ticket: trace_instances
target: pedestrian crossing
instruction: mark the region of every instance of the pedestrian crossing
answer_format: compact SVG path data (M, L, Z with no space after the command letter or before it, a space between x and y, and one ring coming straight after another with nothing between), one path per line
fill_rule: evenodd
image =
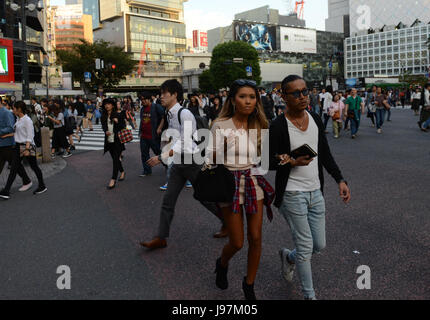
M105 135L102 128L101 124L97 125L93 124L93 131L89 131L89 129L84 129L84 134L80 143L76 137L72 137L74 142L76 150L85 151L95 151L104 149L104 139ZM132 130L133 134L133 141L130 143L139 142L138 130ZM139 121L137 119L137 129L139 125Z

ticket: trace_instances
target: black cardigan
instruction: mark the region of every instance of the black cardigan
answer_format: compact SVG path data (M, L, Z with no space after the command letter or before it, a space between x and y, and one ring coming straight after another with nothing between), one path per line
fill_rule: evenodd
M115 145L121 148L121 143L119 139L118 133L126 127L125 119L123 113L118 113L114 111L113 111L110 118L112 121L116 118L118 119L118 123L114 122L113 121L114 141ZM108 135L107 137L106 133L108 130L108 120L107 115L103 115L101 119L102 128L105 133L104 149L104 153L108 152Z
M281 206L291 170L291 165L289 164L282 166L278 165L280 160L276 158L276 155L289 154L291 153L290 137L289 138L288 124L286 119L283 115L276 118L271 124L269 133L270 163L270 170L276 170L275 190L276 196L274 203L275 206L279 208ZM331 153L325 133L325 129L322 121L316 113L308 112L314 119L319 129L318 150L318 166L319 176L322 192L324 187L324 181L323 166L338 184L344 179L341 172L334 159Z

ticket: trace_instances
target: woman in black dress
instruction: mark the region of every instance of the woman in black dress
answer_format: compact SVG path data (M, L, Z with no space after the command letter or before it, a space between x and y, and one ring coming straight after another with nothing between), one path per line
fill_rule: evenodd
M115 188L118 175L118 171L121 175L118 181L123 181L125 178L125 174L120 157L122 150L122 144L120 141L118 133L126 127L124 118L121 113L117 113L114 109L116 104L114 100L110 99L104 99L102 109L103 111L101 120L103 131L105 132L104 153L109 152L112 158L113 162L113 168L112 177L107 189L111 190L111 189Z

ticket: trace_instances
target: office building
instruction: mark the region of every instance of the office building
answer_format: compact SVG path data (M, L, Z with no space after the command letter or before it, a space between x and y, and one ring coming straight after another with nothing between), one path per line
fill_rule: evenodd
M99 4L99 0L83 0L83 13L87 15L91 15L92 17L92 25L93 29L96 29L100 27L100 21Z
M13 11L10 6L10 1L4 0L0 0L0 39L4 39L12 45L7 49L13 53L13 65L8 65L9 73L13 72L15 84L9 85L8 90L12 88L14 94L19 98L21 97L22 67L22 59L26 58L28 63L29 71L29 77L30 89L41 85L42 73L42 57L46 52L44 48L44 16L43 11L35 10L31 12L29 10L25 10L27 28L26 29L26 35L27 39L26 43L27 53L27 57L23 57L21 49L23 45L21 32L20 11ZM6 85L2 83L0 89L6 90ZM37 4L37 0L30 0L27 2Z
M330 32L337 32L344 33L345 37L348 37L350 32L349 27L349 19L350 9L349 4L350 0L328 0L328 17L325 21L325 31Z
M158 88L165 80L173 78L181 79L180 59L174 55L186 51L187 42L183 10L183 4L186 0L100 0L100 20L102 27L94 31L95 40L103 39L125 48L126 52L130 53L136 62L136 67L132 75L120 83L119 89L127 90L139 88Z
M93 40L92 16L83 14L83 9L82 4L75 4L73 5L69 5L53 7L55 14L54 18L55 20L55 45L57 50L68 50L72 49L74 44L80 44L82 39L92 43Z
M429 63L428 39L430 38L430 26L429 21L423 22L417 20L410 26L406 26L401 23L395 26L388 26L373 33L352 37L345 39L345 78L351 78L387 76L392 76L396 77L405 73L416 75L423 75L428 73Z

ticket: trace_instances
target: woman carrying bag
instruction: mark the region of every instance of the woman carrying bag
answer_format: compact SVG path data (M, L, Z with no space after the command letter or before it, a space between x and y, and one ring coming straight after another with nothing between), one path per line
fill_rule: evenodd
M340 102L340 97L337 93L336 95L334 95L332 103L330 105L329 110L329 114L331 118L332 116L333 128L334 137L335 139L339 138L339 134L342 127L343 120L344 116L344 112L345 106L341 100Z
M208 147L208 163L222 164L234 175L234 194L230 201L218 203L220 207L228 229L229 241L222 251L222 255L216 262L216 283L217 287L224 290L228 288L227 274L229 261L243 247L244 237L244 216L246 216L247 224L247 236L249 245L247 273L243 280L242 289L247 300L255 300L254 285L261 254L261 248L263 213L263 204L267 206L269 220L273 219L270 206L274 196L273 189L254 167L258 162L261 152L262 129L268 129L268 124L255 82L250 80L236 80L231 87L229 96L212 128L213 144Z
M111 99L106 99L103 101L102 110L103 110L102 115L101 122L103 130L105 134L104 149L104 153L109 152L112 158L113 162L113 169L111 181L107 187L108 190L111 190L115 188L118 176L118 172L122 173L118 181L123 181L125 178L125 172L122 165L120 158L123 147L119 137L121 131L126 128L125 120L121 113L114 112L115 101Z
M34 141L34 128L32 120L25 114L26 106L23 101L17 101L13 107L13 112L17 118L17 122L15 124L15 133L13 135L16 143L15 148L19 161L17 165L12 167L7 183L3 191L8 195L18 172L23 173L23 181L29 181L28 183L23 185L19 190L21 192L27 191L33 184L26 173L22 163L23 158L26 158L31 168L34 172L38 180L38 188L32 193L35 195L41 194L47 191L44 181L42 172L38 166L36 155L36 147Z

